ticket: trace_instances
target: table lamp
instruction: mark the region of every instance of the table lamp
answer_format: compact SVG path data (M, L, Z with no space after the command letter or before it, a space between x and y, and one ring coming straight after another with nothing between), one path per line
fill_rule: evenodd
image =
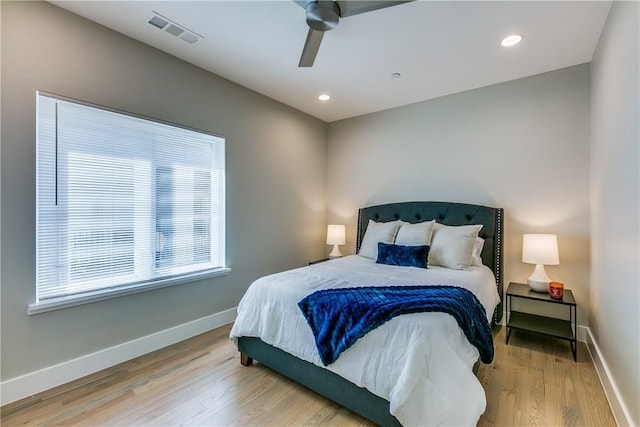
M523 246L522 261L525 263L535 264L536 266L533 272L528 279L528 284L531 289L537 292L548 292L549 283L552 281L545 272L544 265L559 265L559 258L557 242L557 236L554 234L523 234Z
M333 245L333 249L329 255L330 258L334 258L341 257L342 255L339 249L338 245L343 245L346 243L345 230L345 225L338 225L330 224L328 226L326 243L329 245Z

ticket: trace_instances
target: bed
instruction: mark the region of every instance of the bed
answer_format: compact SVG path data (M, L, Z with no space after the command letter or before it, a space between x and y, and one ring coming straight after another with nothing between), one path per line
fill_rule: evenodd
M452 317L445 313L414 313L395 317L362 337L332 363L325 366L315 346L314 336L295 302L318 289L374 285L419 285L424 281L470 288L484 307L487 320L498 324L502 315L502 209L461 203L437 202L405 202L365 207L358 211L356 253L363 253L371 244L366 240L367 228L371 226L370 237L375 227L396 221L420 225L432 220L449 227L481 225L478 235L483 240L478 263L465 271L429 265L428 269L379 264L373 259L357 254L260 278L252 284L238 307L238 317L231 332L231 338L241 353L241 363L248 366L255 360L382 426L413 425L473 425L485 410L486 402L483 390L473 371L479 360L478 350L471 345Z

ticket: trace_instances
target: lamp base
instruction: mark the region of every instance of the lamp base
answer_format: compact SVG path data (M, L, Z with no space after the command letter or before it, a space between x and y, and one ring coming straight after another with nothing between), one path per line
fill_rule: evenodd
M534 291L539 292L548 292L549 288L549 284L551 280L546 273L543 265L537 264L532 275L528 279L528 284L530 288Z
M339 249L338 245L334 245L332 250L329 255L329 258L335 258L342 257L342 254Z
M529 279L528 280L528 285L533 291L538 292L548 292L550 282L540 282Z

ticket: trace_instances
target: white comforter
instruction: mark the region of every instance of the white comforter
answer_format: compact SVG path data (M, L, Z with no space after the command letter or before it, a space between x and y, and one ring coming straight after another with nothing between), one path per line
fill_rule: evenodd
M300 358L330 370L390 402L390 411L404 426L447 425L475 425L487 406L484 391L471 368L479 356L477 349L470 344L452 316L444 313L420 313L398 316L370 332L342 354L333 364L324 367L319 357L312 332L297 305L300 300L318 289L375 285L440 284L461 286L473 292L485 308L489 322L499 299L492 271L486 267L473 267L468 272L437 267L424 269L376 264L373 260L354 255L259 278L252 284L238 306L238 315L231 332L231 340L237 344L237 336L259 337L263 341Z

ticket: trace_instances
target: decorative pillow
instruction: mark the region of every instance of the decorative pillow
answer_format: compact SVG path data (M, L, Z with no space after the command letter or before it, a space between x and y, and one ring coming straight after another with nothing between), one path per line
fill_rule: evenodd
M395 241L395 244L408 246L429 245L431 240L432 230L435 220L413 223L402 222L397 234Z
M440 266L448 268L461 270L468 269L471 264L472 251L482 225L448 226L438 223L433 225L433 233L429 252L428 265Z
M405 266L423 268L427 269L427 262L429 250L429 245L410 246L390 244L379 242L378 245L378 254L376 263L400 266Z
M472 266L482 266L483 264L481 257L481 253L484 245L484 239L477 237L475 240L474 245L472 250L471 263Z
M376 222L371 220L370 219L358 253L361 256L377 260L378 242L389 243L393 243L395 239L398 230L401 224L401 221L381 222Z

